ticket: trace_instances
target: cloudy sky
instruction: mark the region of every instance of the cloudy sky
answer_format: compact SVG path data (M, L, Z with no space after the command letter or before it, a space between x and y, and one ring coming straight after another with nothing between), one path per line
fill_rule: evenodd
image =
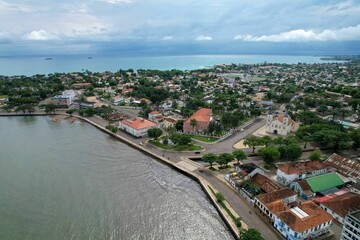
M0 55L22 52L26 53L67 52L81 52L122 51L138 49L149 52L156 52L159 48L163 52L181 52L188 53L195 49L201 53L217 49L226 53L233 51L240 52L245 49L266 49L272 46L279 49L284 45L307 50L314 48L337 48L349 52L360 53L360 0L290 0L236 0L183 0L179 1L165 0L28 0L0 0Z

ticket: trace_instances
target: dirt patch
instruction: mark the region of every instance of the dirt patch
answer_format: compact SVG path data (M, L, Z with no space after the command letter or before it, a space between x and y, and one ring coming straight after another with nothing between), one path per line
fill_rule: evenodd
M64 121L64 120L70 123L73 123L76 119L75 117L62 115L53 115L49 117L53 120L51 121L57 122Z

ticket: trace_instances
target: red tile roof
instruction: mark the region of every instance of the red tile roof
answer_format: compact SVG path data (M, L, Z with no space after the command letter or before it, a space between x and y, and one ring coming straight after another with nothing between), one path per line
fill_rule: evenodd
M347 214L347 213L355 211L360 210L360 195L359 195L352 193L345 193L345 194L332 198L321 203L323 204L323 205L339 215L340 216L344 218Z
M297 207L309 215L308 216L301 218L289 209L285 211L281 212L274 213L288 226L293 230L300 233L320 225L327 222L332 221L332 216L323 210L321 208L311 201L306 201Z
M344 157L340 156L335 153L334 152L325 162L325 164L330 167L334 168L339 172L347 177L353 177L360 180L360 163L353 160L348 159Z
M210 122L211 120L212 114L212 110L208 108L201 108L196 112L189 118L184 122L190 123L191 120L194 119L198 122Z
M251 178L251 182L253 182L260 186L266 193L273 192L280 189L280 187L279 187L269 179L266 177L258 173L257 173Z
M273 202L277 200L281 200L292 196L297 195L294 191L288 188L282 188L284 189L277 190L277 191L259 195L256 198L261 202L266 205L267 204Z
M122 120L121 122L126 125L134 129L144 129L144 128L156 126L156 123L154 123L145 119L137 117L138 118L136 118L132 120Z
M300 174L299 170L292 166L293 165L287 164L285 164L280 166L277 168L288 175L296 174Z

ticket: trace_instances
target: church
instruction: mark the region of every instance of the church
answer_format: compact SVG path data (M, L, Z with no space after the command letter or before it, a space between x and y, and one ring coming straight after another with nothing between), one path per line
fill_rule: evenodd
M284 114L275 115L275 117L270 111L267 116L266 127L266 132L279 135L286 136L291 132L295 132L299 127L299 123L295 121L289 116L287 112Z

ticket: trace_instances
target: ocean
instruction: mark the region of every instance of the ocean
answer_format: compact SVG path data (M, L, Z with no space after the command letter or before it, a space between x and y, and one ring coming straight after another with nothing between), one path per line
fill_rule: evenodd
M320 60L320 56L298 56L276 55L197 55L175 56L150 56L146 57L136 56L100 55L58 55L50 56L32 56L0 57L0 75L10 76L13 75L22 75L31 76L37 74L66 73L71 72L81 72L87 70L94 72L101 72L108 71L115 72L121 69L127 69L131 68L135 70L140 69L150 69L169 70L173 69L190 70L212 66L216 64L223 64L240 63L244 64L273 63L286 63L290 64L303 63L313 64L314 63L322 63L331 62Z
M48 117L0 117L0 240L7 240L116 240L166 239L177 240L183 239L192 240L215 239L230 240L234 238L205 194L196 182L146 155L129 147L86 123L78 121L71 123L66 121L54 122Z

